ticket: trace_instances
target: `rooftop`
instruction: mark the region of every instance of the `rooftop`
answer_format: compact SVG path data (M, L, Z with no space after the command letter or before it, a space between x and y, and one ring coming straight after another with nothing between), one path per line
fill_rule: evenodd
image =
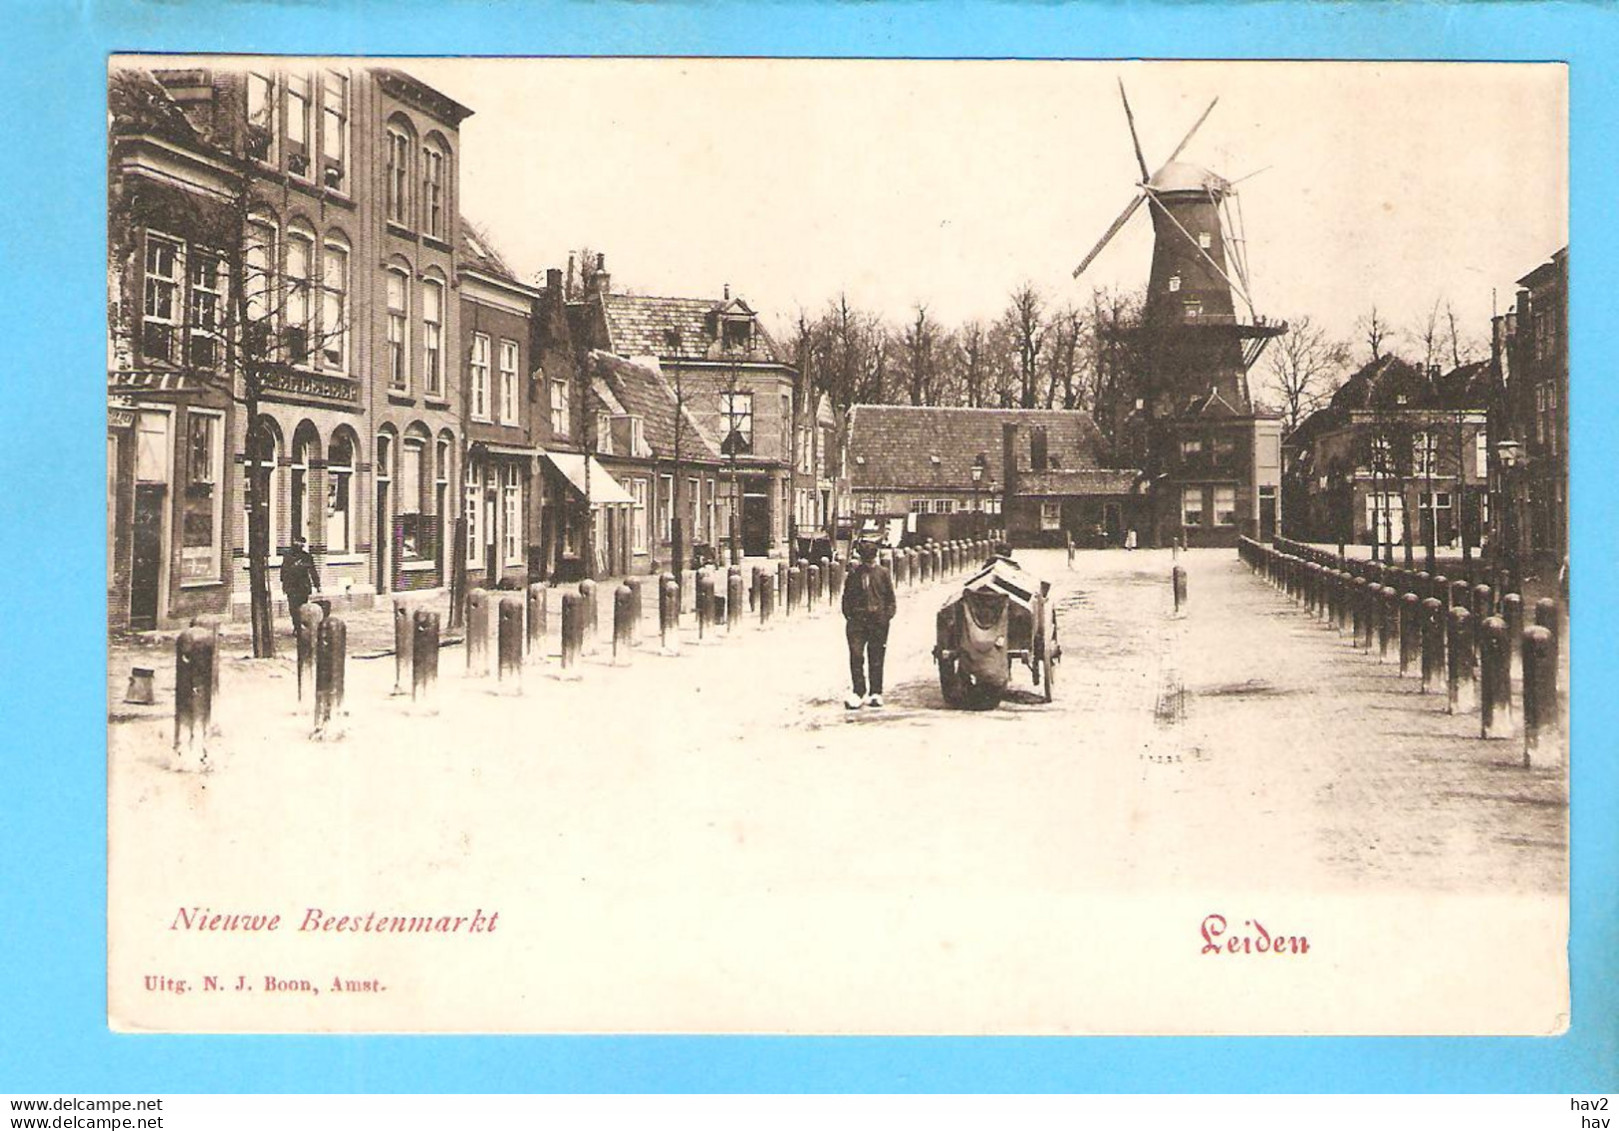
M974 463L985 467L979 485L988 488L1003 481L1003 426L1009 422L1020 425L1018 467L1030 467L1030 435L1035 426L1046 429L1048 461L1053 470L1098 470L1103 464L1104 443L1096 424L1086 412L1059 410L975 408L861 404L851 408L849 431L849 474L854 485L863 488L971 488Z
M788 364L750 306L739 298L691 298L611 294L600 295L612 352L624 357L652 356L685 360L735 360L747 363ZM747 321L751 330L746 345L726 348L721 325L726 320Z

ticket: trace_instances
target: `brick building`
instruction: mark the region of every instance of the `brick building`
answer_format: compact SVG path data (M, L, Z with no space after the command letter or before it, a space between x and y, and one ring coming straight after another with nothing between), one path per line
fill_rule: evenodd
M1123 545L1128 530L1140 530L1151 515L1139 471L1107 467L1106 444L1090 415L1080 411L971 408L861 404L850 409L844 475L856 522L904 520L908 535L945 539L1002 527L1013 545L1064 545L1070 535L1078 545Z
M1496 495L1504 503L1495 511L1492 531L1509 559L1505 566L1546 577L1555 576L1569 555L1568 504L1569 430L1568 257L1566 246L1520 280L1513 309L1494 320L1492 353L1499 367L1499 397L1494 405L1497 465Z
M719 441L725 469L715 492L694 500L685 498L686 483L677 486L681 511L696 521L698 536L690 540L713 545L729 540L734 515L743 554L763 556L785 553L792 530L792 497L796 370L766 331L752 307L726 290L720 299L660 297L612 293L605 266L599 263L574 311L579 345L630 360L654 359L661 374L701 428ZM658 496L656 508L674 507L676 501Z

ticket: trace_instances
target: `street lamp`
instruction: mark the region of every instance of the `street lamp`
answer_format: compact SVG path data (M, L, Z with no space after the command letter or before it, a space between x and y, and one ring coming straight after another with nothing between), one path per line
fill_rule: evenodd
M1501 562L1507 577L1501 586L1503 593L1518 583L1519 559L1519 509L1518 471L1523 461L1523 445L1515 439L1507 438L1497 442L1495 449L1500 476L1499 486L1502 528Z
M980 499L979 490L985 473L984 456L978 455L970 470L971 479L973 486L973 493L974 511L976 516L975 523L981 525L987 523L987 519L982 513L982 504Z

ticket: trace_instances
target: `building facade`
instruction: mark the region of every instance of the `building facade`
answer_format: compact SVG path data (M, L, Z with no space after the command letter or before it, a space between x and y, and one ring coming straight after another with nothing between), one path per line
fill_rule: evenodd
M695 520L698 533L690 542L715 546L735 540L742 555L777 556L785 553L792 534L796 368L786 359L747 302L730 295L728 286L720 299L655 297L612 293L605 265L599 263L578 306L576 320L581 346L636 361L655 360L659 372L700 428L718 442L724 470L715 495L689 500L681 483L679 505ZM659 498L656 506L673 508L675 501Z

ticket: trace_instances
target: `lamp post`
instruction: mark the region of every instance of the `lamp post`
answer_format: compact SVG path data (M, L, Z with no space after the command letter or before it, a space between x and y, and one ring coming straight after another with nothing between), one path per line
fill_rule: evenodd
M982 454L976 457L970 470L973 492L974 511L976 518L976 524L987 527L987 517L983 515L980 491L985 471L984 458Z
M1522 445L1515 439L1508 438L1498 441L1495 447L1500 480L1498 485L1502 533L1500 552L1500 565L1506 576L1501 583L1501 592L1507 592L1516 588L1519 579L1520 559L1520 508L1519 469L1523 459Z

